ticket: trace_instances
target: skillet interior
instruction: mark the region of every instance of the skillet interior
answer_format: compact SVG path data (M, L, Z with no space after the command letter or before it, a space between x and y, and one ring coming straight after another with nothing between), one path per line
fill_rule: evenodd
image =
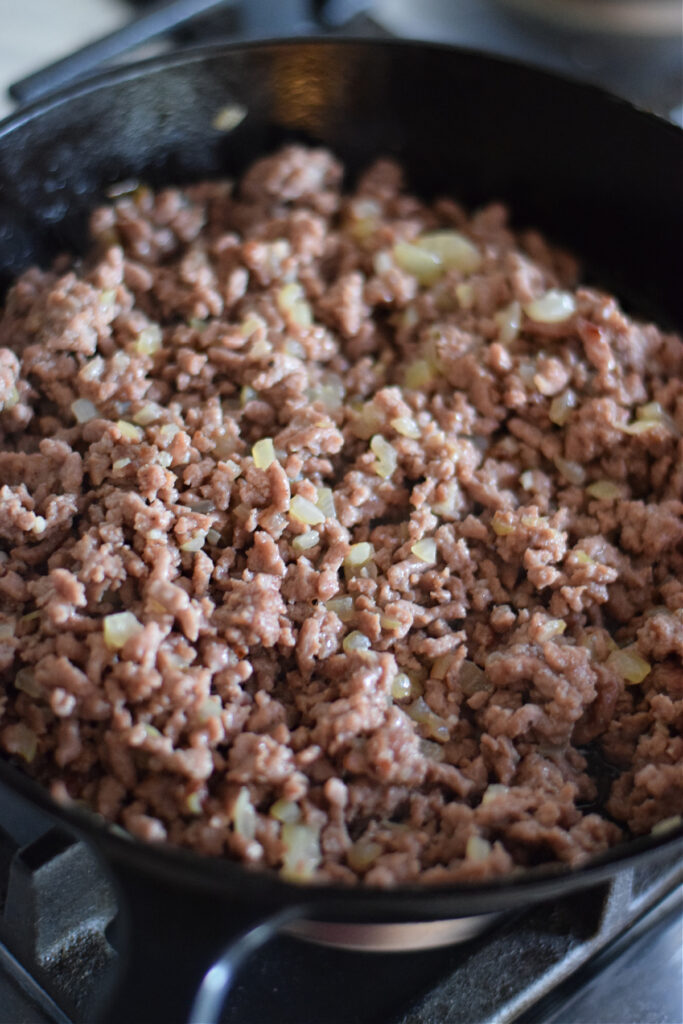
M583 256L587 276L618 292L631 310L656 317L661 323L683 324L683 251L683 133L596 90L500 60L445 48L401 43L309 42L209 49L113 72L38 104L0 126L0 286L32 262L44 263L59 251L84 248L86 213L103 197L106 185L134 175L154 185L236 173L252 160L287 139L301 138L331 146L354 173L377 154L394 154L408 167L410 187L421 193L447 192L472 205L498 196L511 204L518 222L535 226ZM433 918L498 909L602 879L626 858L670 847L678 835L629 842L574 873L535 874L492 884L439 890L438 899L425 890L402 890L394 893L294 887L230 864L213 863L176 850L163 854L137 843L126 843L87 823L85 831L103 847L113 862L200 889L235 891L276 904L304 903L343 917ZM211 127L218 110L234 102L246 107L247 117L228 135ZM0 774L41 804L49 802L29 780L20 780L1 762Z

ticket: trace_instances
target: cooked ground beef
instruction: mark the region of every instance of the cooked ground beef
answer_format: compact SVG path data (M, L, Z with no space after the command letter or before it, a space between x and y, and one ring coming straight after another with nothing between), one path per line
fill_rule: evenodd
M577 285L576 263L533 232L513 233L499 204L469 215L451 199L427 204L403 191L399 167L380 160L344 195L341 165L326 151L289 147L256 163L236 187L226 181L154 193L141 186L92 215L95 249L84 262L25 273L7 296L0 336L0 746L63 801L77 799L134 835L281 871L285 877L383 885L472 881L553 860L572 864L682 812L683 802L683 347L681 339L633 320L605 293ZM607 794L587 766L603 760L613 781Z

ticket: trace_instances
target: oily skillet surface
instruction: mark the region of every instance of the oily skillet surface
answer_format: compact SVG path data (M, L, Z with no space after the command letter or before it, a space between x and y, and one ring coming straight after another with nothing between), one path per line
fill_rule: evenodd
M448 48L398 42L310 41L203 49L113 71L36 104L0 125L0 293L28 264L46 263L60 251L84 251L88 212L104 198L107 185L134 176L154 186L236 174L257 157L294 138L331 147L353 174L377 155L394 155L406 165L410 188L421 194L448 193L472 205L498 197L509 203L517 223L536 227L581 256L587 277L621 296L628 311L652 317L664 326L683 327L683 132L598 90L502 60ZM0 781L76 828L102 852L122 891L131 922L129 941L140 940L146 952L144 970L132 949L125 996L107 1008L111 1019L186 1019L190 989L229 940L282 913L326 920L387 921L430 920L510 909L603 881L629 860L675 852L683 831L630 841L574 871L540 870L486 884L434 889L406 888L390 892L322 886L297 886L243 867L122 839L84 813L56 809L46 792L0 760ZM234 104L247 114L231 133L212 127L218 111ZM153 937L161 931L170 943L192 934L182 957L163 958Z

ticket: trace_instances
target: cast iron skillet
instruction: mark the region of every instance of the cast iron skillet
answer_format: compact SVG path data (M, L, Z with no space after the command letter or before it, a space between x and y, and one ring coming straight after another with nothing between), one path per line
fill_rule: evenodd
M474 204L498 197L510 202L519 223L536 226L583 257L586 275L623 297L627 308L672 326L683 326L683 132L597 90L510 62L448 48L398 42L308 41L205 49L116 70L43 100L0 125L0 289L30 263L46 263L59 251L84 249L87 212L103 197L106 185L133 176L155 185L237 173L254 158L295 137L331 146L353 173L379 154L396 155L408 168L411 187L423 194L448 193ZM206 1019L223 983L245 952L264 941L285 920L299 918L359 922L426 921L505 910L599 883L634 859L675 852L683 831L631 841L575 871L547 870L493 883L437 889L404 888L393 892L291 884L234 864L122 839L86 813L57 809L45 792L6 762L0 761L0 781L76 829L104 859L116 881L129 928L121 984L103 1012L108 1021L186 1021L195 990L208 966L227 950L224 966L208 975L194 1019ZM211 127L218 109L236 103L246 108L246 117L231 134Z

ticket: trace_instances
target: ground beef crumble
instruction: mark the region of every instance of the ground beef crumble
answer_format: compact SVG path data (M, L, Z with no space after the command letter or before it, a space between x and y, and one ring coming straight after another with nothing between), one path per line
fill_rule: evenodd
M278 870L286 877L381 885L474 881L545 862L577 862L682 813L683 795L683 344L679 338L628 318L614 298L578 284L575 262L532 232L514 234L500 204L469 215L450 199L427 204L404 191L399 167L380 160L349 194L341 191L342 167L328 152L291 146L254 164L240 183L217 182L153 193L141 185L92 215L94 250L84 262L25 272L8 294L0 328L0 748L65 800L78 800L135 835ZM614 780L605 803L600 803L586 748L607 761Z

